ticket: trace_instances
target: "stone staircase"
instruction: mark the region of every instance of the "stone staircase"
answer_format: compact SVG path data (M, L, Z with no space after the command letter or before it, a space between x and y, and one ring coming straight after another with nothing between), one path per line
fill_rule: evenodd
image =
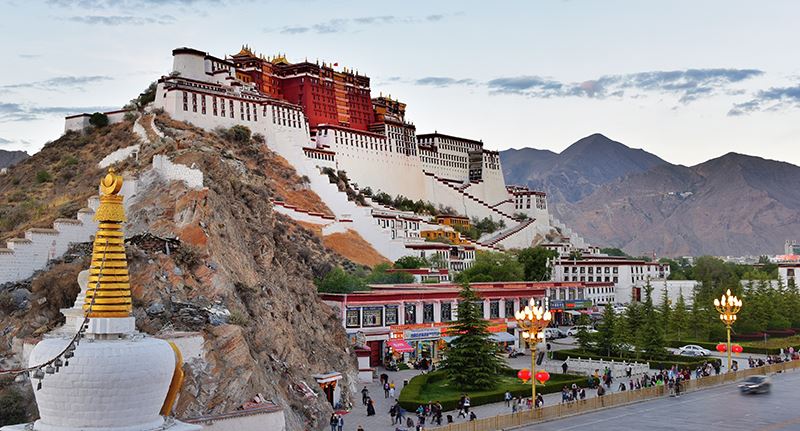
M488 246L494 246L499 243L509 238L513 235L521 231L535 222L535 219L528 219L519 223L511 228L501 232L497 235L481 242Z
M479 205L487 210L491 213L499 216L501 220L512 221L517 221L513 216L496 208L496 206L501 204L504 202L501 202L495 205L491 205L481 199L476 197L465 191L465 187L461 187L453 185L452 182L441 178L432 173L425 172L425 175L432 177L439 183L442 184L458 193L469 200Z

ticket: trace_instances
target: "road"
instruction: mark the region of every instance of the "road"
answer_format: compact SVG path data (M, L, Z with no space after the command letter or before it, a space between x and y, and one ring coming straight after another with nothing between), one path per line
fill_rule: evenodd
M638 430L656 431L667 430L700 430L727 431L744 430L761 431L800 430L800 393L797 389L800 384L800 372L790 372L772 376L772 392L768 394L752 395L740 395L735 384L690 393L677 398L665 397L642 403L603 410L596 412L520 428L526 431L555 431L582 430L599 431Z

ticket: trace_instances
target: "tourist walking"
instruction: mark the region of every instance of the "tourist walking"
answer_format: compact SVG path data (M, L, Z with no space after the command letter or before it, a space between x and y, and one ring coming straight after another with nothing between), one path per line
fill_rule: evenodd
M369 398L369 391L367 387L365 385L364 387L361 391L362 397L362 403L365 407L367 403L367 401Z
M512 395L510 391L506 391L504 395L504 399L506 404L506 407L509 407L512 399Z
M337 426L337 431L343 431L344 423L344 419L342 415L338 415Z
M375 415L375 411L374 402L370 397L367 402L367 416L373 416Z
M383 384L384 394L385 394L385 398L389 399L390 386L388 382L386 382Z
M535 406L538 408L540 408L544 406L544 399L542 395L538 393L535 402Z
M331 429L331 431L337 431L338 423L338 419L336 414L335 413L331 415L329 422Z
M564 374L566 374L568 369L568 365L566 361L565 360L562 364L561 368L562 368Z

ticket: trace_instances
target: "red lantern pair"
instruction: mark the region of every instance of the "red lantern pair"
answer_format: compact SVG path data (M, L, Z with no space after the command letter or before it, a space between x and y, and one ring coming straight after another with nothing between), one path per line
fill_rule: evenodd
M523 380L523 383L527 383L531 378L531 371L528 369L521 369L518 373L517 375L519 379Z
M535 376L536 380L543 384L550 379L550 374L546 371L538 371Z

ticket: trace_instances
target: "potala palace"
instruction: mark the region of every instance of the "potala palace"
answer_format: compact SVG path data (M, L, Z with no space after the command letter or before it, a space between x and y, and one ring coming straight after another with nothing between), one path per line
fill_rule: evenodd
M505 229L470 243L473 248L523 248L557 234L548 212L545 193L505 184L498 152L485 149L482 142L440 133L418 134L414 125L405 119L406 104L387 97L372 98L369 78L347 69L340 71L330 65L307 62L291 63L283 56L268 58L255 54L244 46L237 54L223 59L195 49L181 48L173 51L173 72L159 80L155 108L162 108L175 119L188 122L205 129L243 125L264 136L268 146L289 161L299 173L310 178L312 188L334 212L337 220L351 220L356 230L387 258L392 259L412 253L423 243L419 231L440 229L436 222L406 223L417 220L413 214L398 212L370 201L367 210L336 201L338 192L320 172L324 167L345 172L353 187L424 201L453 209L462 216L492 219L505 225ZM576 247L586 246L579 238L569 238ZM372 231L378 226L390 235L377 235ZM380 223L389 216L394 223Z

